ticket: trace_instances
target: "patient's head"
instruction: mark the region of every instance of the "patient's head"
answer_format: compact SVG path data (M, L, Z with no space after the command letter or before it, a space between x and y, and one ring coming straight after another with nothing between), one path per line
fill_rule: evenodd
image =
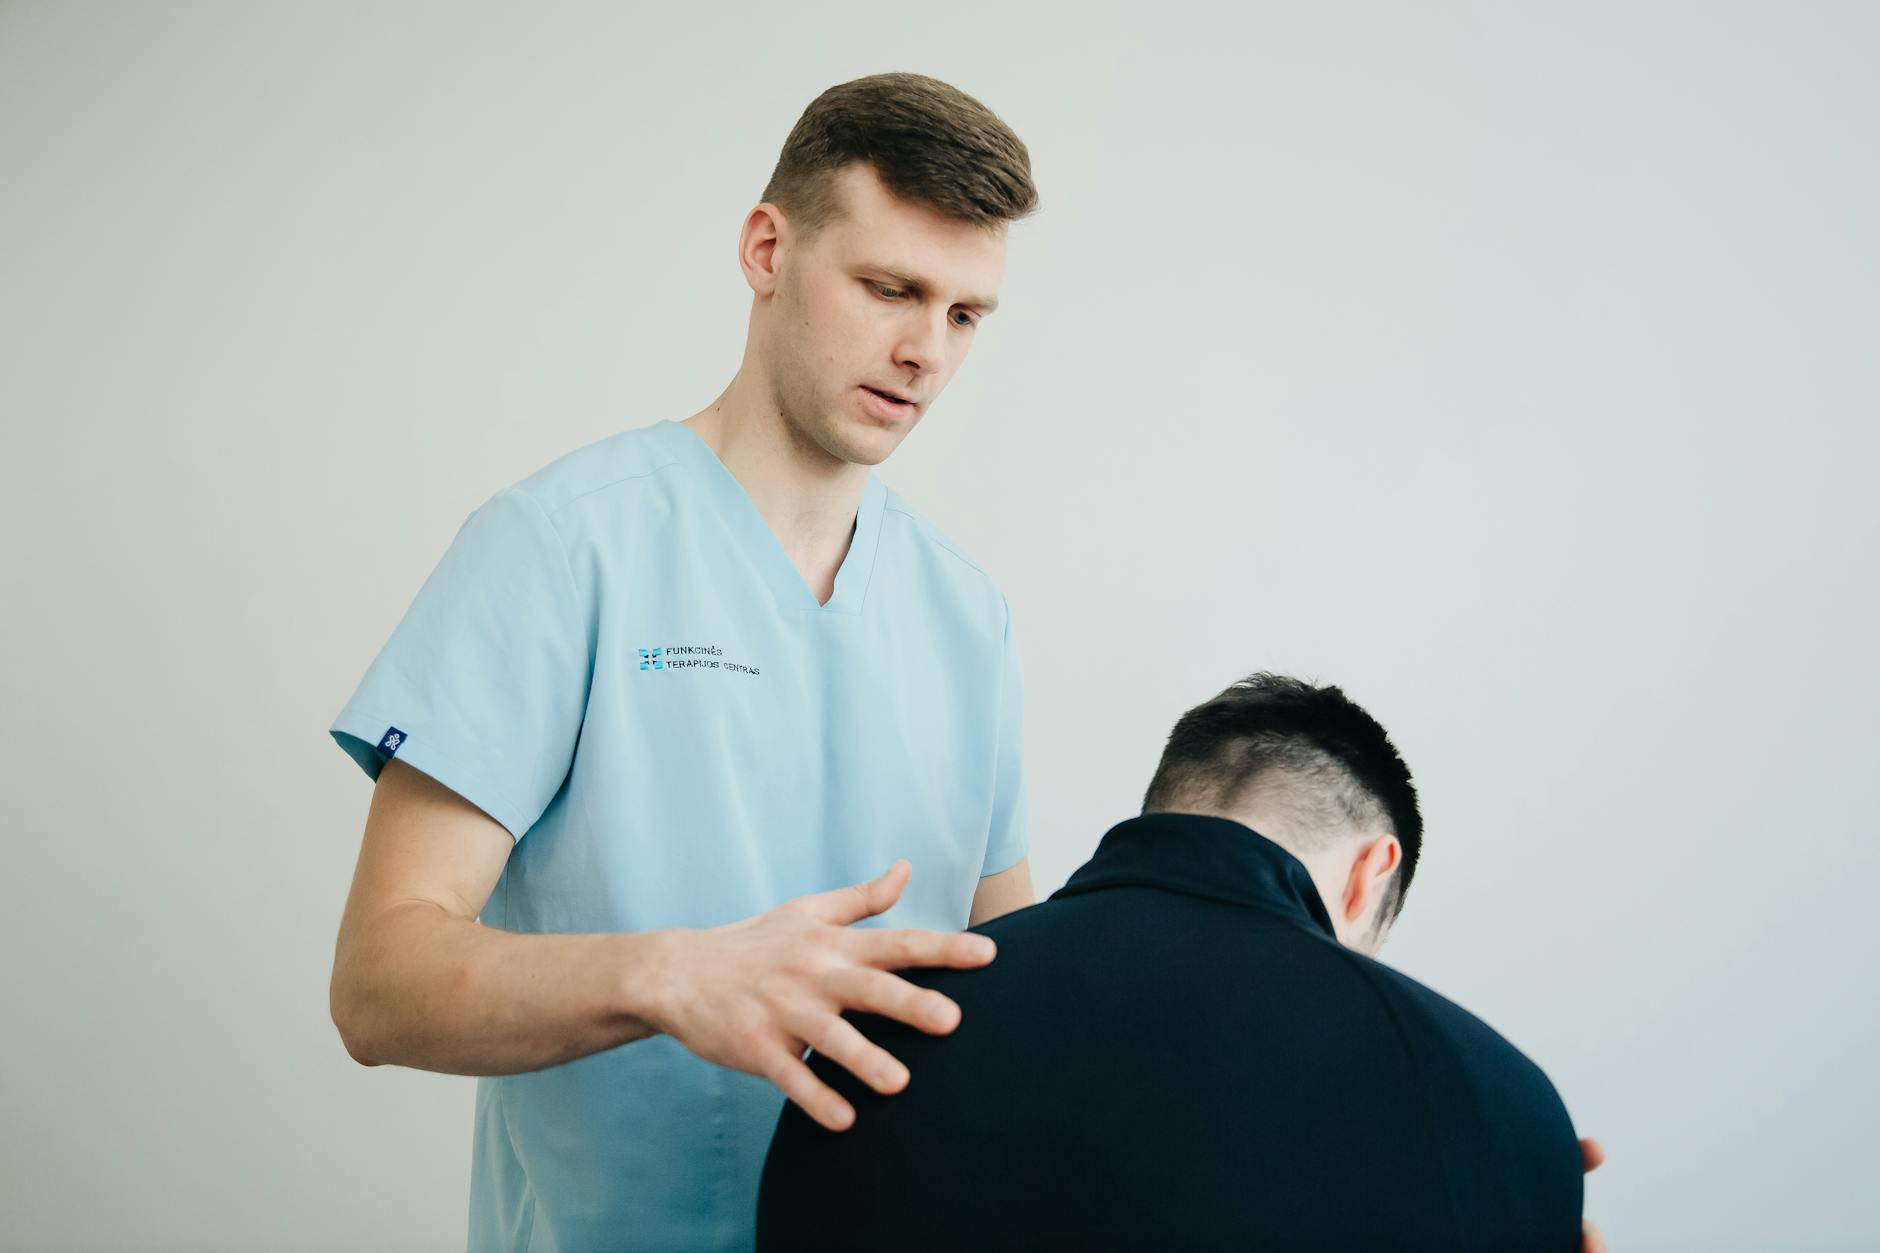
M1296 855L1311 874L1341 943L1374 954L1399 911L1416 866L1421 844L1421 821L1410 773L1381 725L1335 686L1317 687L1297 679L1258 672L1184 714L1174 728L1144 800L1143 812L1177 812L1219 816L1243 823Z

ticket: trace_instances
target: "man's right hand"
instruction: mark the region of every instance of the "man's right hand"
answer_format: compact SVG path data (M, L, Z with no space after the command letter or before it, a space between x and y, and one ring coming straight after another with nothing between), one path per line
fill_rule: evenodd
M887 910L898 900L912 871L903 859L875 880L796 899L758 916L718 928L668 931L668 990L654 1024L704 1060L768 1078L822 1126L838 1132L853 1124L854 1108L813 1073L802 1057L808 1047L839 1063L878 1093L893 1094L909 1082L906 1068L841 1016L848 1009L884 1016L937 1035L952 1032L961 1018L957 1004L937 991L919 987L889 971L917 967L977 968L992 961L996 947L989 938L968 933L858 928L848 925Z

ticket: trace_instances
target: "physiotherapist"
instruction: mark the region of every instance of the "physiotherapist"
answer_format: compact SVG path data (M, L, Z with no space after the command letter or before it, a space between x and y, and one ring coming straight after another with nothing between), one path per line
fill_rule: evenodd
M978 967L993 959L992 941L960 930L1032 903L1021 757L1022 696L1010 607L989 576L873 475L940 395L998 301L1009 224L1036 208L1026 147L992 112L950 85L917 74L880 74L830 88L803 112L737 242L753 298L741 367L714 402L691 417L632 428L573 451L495 494L471 513L329 730L376 784L336 948L330 1009L348 1052L358 1061L477 1076L468 1246L475 1250L750 1249L759 1172L786 1096L831 1130L848 1127L854 1110L802 1063L812 1046L885 1095L900 1091L908 1071L840 1016L853 1008L944 1035L960 1021L954 1002L889 972L912 967Z

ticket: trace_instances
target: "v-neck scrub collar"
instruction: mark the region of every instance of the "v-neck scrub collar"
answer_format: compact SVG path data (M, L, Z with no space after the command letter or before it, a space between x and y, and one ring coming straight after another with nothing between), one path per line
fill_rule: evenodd
M862 611L876 556L887 489L871 470L866 480L847 553L837 573L830 601L820 604L742 484L697 432L680 422L665 419L655 426L662 445L694 473L699 486L711 494L717 511L773 591L781 611L854 615Z

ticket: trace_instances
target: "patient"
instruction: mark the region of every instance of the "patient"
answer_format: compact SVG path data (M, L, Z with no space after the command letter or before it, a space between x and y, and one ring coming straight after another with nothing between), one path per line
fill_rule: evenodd
M1139 815L1110 829L1089 861L1049 900L976 927L1000 946L989 968L916 974L961 1005L955 1032L935 1037L868 1014L854 1018L865 1034L907 1065L912 1077L902 1092L882 1097L817 1055L812 1067L857 1108L852 1129L830 1133L788 1104L769 1152L759 1195L758 1248L983 1249L1539 1250L1569 1253L1581 1247L1582 1153L1566 1110L1543 1072L1475 1016L1371 958L1400 910L1417 864L1422 827L1410 774L1381 726L1340 691L1262 672L1186 713L1174 728Z

